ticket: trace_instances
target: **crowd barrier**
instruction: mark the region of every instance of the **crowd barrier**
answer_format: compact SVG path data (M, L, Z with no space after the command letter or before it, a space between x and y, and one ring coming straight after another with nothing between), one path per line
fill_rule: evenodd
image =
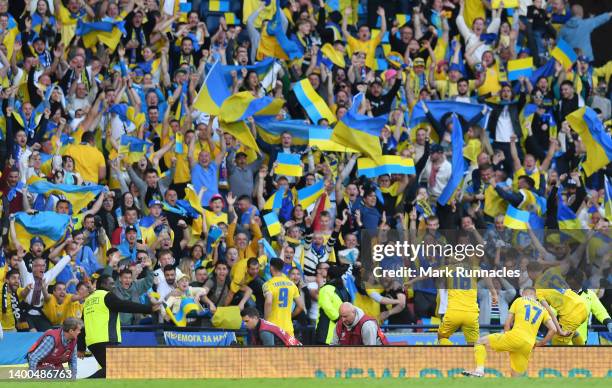
M114 347L107 350L107 377L113 379L143 378L147 379L162 378L216 378L233 379L258 378L342 378L371 377L375 378L396 377L451 377L460 375L464 369L472 369L474 365L473 348L466 346L391 346L387 347L271 347L267 348L255 347L240 348L232 347L155 347ZM612 377L612 346L596 346L574 347L537 347L531 357L527 374L532 377ZM486 376L511 376L508 353L488 352Z

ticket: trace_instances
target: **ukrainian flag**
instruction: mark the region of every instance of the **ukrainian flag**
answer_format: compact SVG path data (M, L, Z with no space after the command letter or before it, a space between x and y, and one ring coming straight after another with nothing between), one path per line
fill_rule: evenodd
M189 297L183 297L179 306L179 310L175 315L169 307L164 303L164 307L166 312L168 316L177 327L187 327L187 315L192 312L198 312L202 310L199 304L195 302L193 298Z
M224 101L231 95L229 89L228 85L223 75L222 66L219 61L216 61L210 69L194 102L193 107L200 111L214 116L219 115L220 108Z
M580 221L572 209L564 203L562 196L561 195L562 189L561 186L558 191L557 217L559 228L564 233L569 236L580 242L584 241L585 235Z
M416 174L413 160L410 158L402 158L401 156L391 155L385 155L378 159L379 161L368 158L358 158L358 167L359 175L363 175L369 178L373 178L387 174L401 174L412 175Z
M275 99L268 97L255 98L250 92L241 92L233 95L226 99L223 103L220 110L220 123L222 128L237 139L245 146L257 152L259 148L250 130L244 122L248 117L260 115L268 116L277 114L283 106L284 101L280 99Z
M267 199L264 205L264 210L272 210L281 209L282 207L284 197L287 190L287 186L281 186L274 194Z
M32 214L31 215L25 212L17 212L15 215L15 230L17 239L21 246L27 249L30 245L30 240L36 236L42 238L45 245L48 248L53 246L64 238L69 227L71 218L69 215L61 214L51 211L45 211Z
M240 19L236 17L236 15L232 12L225 12L224 15L225 20L227 25L231 26L234 25L240 25Z
M230 0L209 0L209 11L218 12L229 12L230 10Z
M411 15L409 14L396 14L396 19L399 28L403 27L405 24L409 23L411 19Z
M206 242L206 255L210 255L216 247L220 240L223 235L223 231L220 227L216 225L212 225L209 229Z
M121 21L109 22L105 21L89 22L83 22L80 18L77 23L77 27L75 32L76 36L82 37L85 48L90 48L94 46L99 42L103 43L113 51L115 50L122 36L125 36L127 33L125 29L125 21Z
M527 211L521 210L509 205L506 212L503 223L508 228L516 230L527 230L529 222L530 217L530 213Z
M190 207L195 210L195 212L199 213L199 217L195 218L192 223L192 234L195 236L200 236L203 231L204 210L202 206L201 201L193 186L189 183L185 189L185 200Z
M302 189L298 190L298 203L304 208L308 208L311 204L315 203L318 198L323 194L324 190L324 180L319 180L315 184L306 187Z
M382 156L382 151L379 138L382 129L387 121L387 116L369 117L358 113L358 108L363 97L363 92L354 97L353 105L350 110L346 112L342 119L336 123L332 133L331 140L335 142L352 148L366 155L371 158L376 159Z
M273 18L268 23L265 29L263 29L260 39L260 45L257 52L257 58L260 59L269 56L285 60L293 60L302 58L304 54L302 48L297 44L288 38L282 26L281 17L282 8L280 7L279 0L276 0L276 12Z
M463 154L463 144L464 146L463 131L461 125L456 114L453 114L452 119L452 123L453 127L451 136L452 152L452 169L451 176L446 186L443 190L438 199L438 203L444 205L448 204L456 190L460 185L467 167Z
M309 131L314 128L317 129L323 129L331 132L327 127L311 125L302 120L277 120L275 116L255 116L255 121L258 135L260 140L270 145L279 144L282 133L286 131L290 132L292 136L292 143L296 145L304 145L309 144Z
M556 47L551 51L551 56L557 60L563 65L564 69L570 69L577 59L577 55L573 48L566 42L562 39L558 39Z
M612 221L612 182L611 184L610 179L607 175L605 178L604 185L604 214L606 218L610 221Z
M28 190L32 193L41 195L46 195L55 194L63 196L71 203L73 211L75 214L79 212L83 209L101 193L105 191L104 186L98 185L90 185L84 186L64 184L55 184L39 178L31 177L28 183Z
M522 77L530 78L533 72L533 57L527 57L527 58L512 60L508 61L507 69L508 71L508 80L511 81L517 80Z
M153 144L145 140L127 135L122 135L120 139L120 143L119 154L123 154L127 156L125 160L129 163L134 163L139 161L143 157L145 157L149 149Z
M485 105L442 100L436 101L429 101L425 103L430 112L437 121L442 122L443 118L450 112L455 112L463 117L468 122L481 113ZM417 126L422 123L427 122L427 118L421 103L417 103L414 107L410 118L409 125L412 128ZM479 122L479 126L486 127L486 122L488 114L486 114Z
M321 119L326 119L331 124L336 122L336 118L325 101L321 97L314 89L309 79L306 78L296 83L291 87L301 105L304 109L314 124L318 124Z
M612 160L612 138L605 130L595 111L589 107L583 107L573 112L566 117L572 128L580 137L585 146L586 152L586 159L582 164L587 177L609 164Z
M300 154L279 153L276 162L277 164L273 172L277 175L292 176L301 177L303 168L301 164Z
M344 146L331 140L331 138L333 131L330 129L323 127L311 127L309 130L309 138L308 143L310 147L315 147L319 150L323 151L340 152L344 152L357 153L357 151L349 147Z
M272 212L268 213L263 216L265 223L266 223L268 232L270 237L273 237L281 233L281 225L277 215L275 212Z
M343 54L335 50L333 46L328 42L321 47L320 51L320 55L321 55L328 59L335 65L342 68L346 67L345 59Z
M225 85L230 85L233 83L232 72L236 72L238 79L242 79L242 69L246 69L248 71L255 71L260 81L264 80L267 74L271 71L276 59L272 57L267 57L262 60L252 65L243 66L235 65L224 65L220 63L218 65L221 69L225 81ZM213 65L207 63L206 69L209 73ZM229 86L226 86L226 87L229 93Z

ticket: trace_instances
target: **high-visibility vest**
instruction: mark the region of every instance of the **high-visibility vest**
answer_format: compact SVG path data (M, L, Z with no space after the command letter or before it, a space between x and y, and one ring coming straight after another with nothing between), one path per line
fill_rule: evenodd
M88 346L93 344L107 342L121 342L121 338L120 321L117 313L112 313L105 304L104 298L109 291L101 290L97 290L85 300L83 313L85 328L86 345ZM115 321L115 324L111 326L110 321L112 317Z

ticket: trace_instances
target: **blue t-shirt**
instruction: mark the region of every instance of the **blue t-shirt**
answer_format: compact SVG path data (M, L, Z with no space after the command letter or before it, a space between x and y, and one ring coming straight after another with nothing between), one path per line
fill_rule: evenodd
M218 194L218 167L215 161L211 161L207 168L202 167L199 163L194 166L191 172L192 182L197 194L203 186L206 189L202 197L202 206L208 206L209 202L213 195Z

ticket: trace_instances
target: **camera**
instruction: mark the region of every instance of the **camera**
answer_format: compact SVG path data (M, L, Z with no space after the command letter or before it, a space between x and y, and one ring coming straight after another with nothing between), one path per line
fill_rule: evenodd
M96 229L99 229L103 227L102 220L100 216L99 215L95 215L94 218L94 225Z

